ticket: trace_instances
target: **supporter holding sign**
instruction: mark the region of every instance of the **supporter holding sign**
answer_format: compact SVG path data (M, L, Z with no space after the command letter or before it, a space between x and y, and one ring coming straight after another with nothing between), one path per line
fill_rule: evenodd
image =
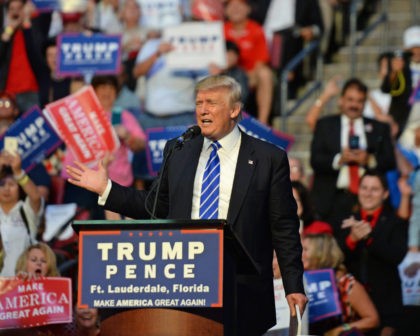
M103 76L97 75L92 80L92 87L85 88L70 96L47 106L46 114L52 120L52 124L57 128L57 132L61 134L68 148L63 163L69 163L79 159L92 166L105 157L106 153L110 154L107 158L107 168L110 175L119 183L125 186L132 186L134 179L130 159L130 152L136 152L145 148L145 134L135 118L131 113L114 105L118 89L118 82L116 77L111 75ZM76 203L80 206L92 209L97 208L95 195L74 187L70 184L66 184L64 199L64 203ZM67 174L63 170L62 177L67 178ZM118 218L106 216L109 220ZM99 213L93 216L102 216Z
M226 67L226 53L225 42L223 32L223 27L221 22L188 22L177 26L166 28L163 33L163 39L171 44L173 48L172 52L167 54L167 64L170 69L186 69L207 70L208 66L213 63L222 68Z
M160 30L165 27L176 25L182 22L183 17L181 7L182 9L182 0L139 0L143 14L142 17L142 26L146 27L149 30Z
M316 221L304 229L302 242L303 248L302 258L305 270L305 277L314 281L308 280L308 288L310 301L309 308L310 334L316 334L318 335L330 330L332 335L338 335L342 332L355 329L355 333L360 330L364 332L373 329L378 326L379 322L378 314L373 304L364 288L352 275L348 273L343 263L344 256L332 234L333 231L330 225L324 222ZM306 271L320 270L326 268L334 269L333 277L329 279L322 276L314 276ZM334 302L339 293L340 305L339 309L334 309ZM336 287L339 292L329 291ZM316 302L317 307L313 307ZM340 309L342 314L340 319ZM328 292L331 294L327 297Z
M108 35L96 34L88 36L81 34L64 34L59 36L57 41L58 53L58 57L57 72L58 76L64 76L68 75L73 76L81 75L89 73L116 74L120 72L121 58L121 37L118 35Z
M64 278L59 278L54 252L45 243L37 243L28 247L20 256L16 265L17 278L0 278L2 289L0 296L0 329L7 329L4 333L0 331L0 335L27 335L31 334L42 335L58 335L63 333L65 324L72 320L72 308L71 280Z
M44 210L44 201L34 183L21 167L21 160L18 153L11 153L7 151L3 151L0 155L0 218L1 250L3 263L0 276L13 276L15 273L15 265L20 254L32 243L36 241L40 220Z
M93 163L104 157L106 152L114 152L119 145L117 137L114 131L112 130L110 121L91 87L85 87L74 94L47 105L44 114L71 151L77 159L85 163Z
M57 268L56 257L53 251L47 244L43 243L37 243L29 246L19 257L16 264L15 273L21 278L36 279L42 277L52 277L59 276L60 274Z
M61 140L57 135L54 130L45 119L38 107L34 107L19 118L16 118L10 126L6 130L3 138L0 139L0 148L5 148L10 139L15 139L17 146L17 151L21 157L21 164L23 169L28 172L32 169L62 144Z

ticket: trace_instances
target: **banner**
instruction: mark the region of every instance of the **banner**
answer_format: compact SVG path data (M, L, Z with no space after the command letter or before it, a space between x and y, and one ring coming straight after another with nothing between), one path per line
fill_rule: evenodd
M203 228L204 229L144 230L105 231L80 231L79 238L79 282L78 303L81 307L86 306L99 308L142 307L222 307L223 280L223 229Z
M304 271L304 275L307 285L307 294L309 301L309 323L314 323L331 317L340 316L342 313L338 290L336 284L335 275L333 269L321 269L319 270Z
M175 126L177 127L155 128L147 129L146 133L148 141L146 150L147 158L147 164L150 176L156 176L159 170L163 160L163 152L166 142L181 135L189 126ZM287 151L294 142L294 138L290 135L275 130L261 123L256 119L245 113L243 113L243 119L239 124L240 129L249 135L250 135L265 141L270 142Z
M172 27L168 28L163 31L163 40L170 42L176 48L166 55L166 60L168 68L177 69L187 69L192 70L207 69L209 64L213 63L223 68L226 67L226 50L223 29L223 23L221 22L188 22Z
M213 21L220 20L220 21L224 20L224 10L223 3L219 0L192 0L191 8L192 16L195 19L202 21Z
M39 11L45 11L45 12L57 10L60 8L60 5L58 0L32 0L32 2Z
M23 280L16 277L0 277L0 329L19 328L25 328L49 324L68 323L72 322L72 300L71 281L69 278L57 277L49 277L37 280Z
M72 152L77 160L85 164L92 164L103 158L107 152L113 152L119 147L119 141L111 124L109 115L104 111L99 102L92 87L88 86L78 91L74 94L61 99L47 105L44 111L44 114L66 145Z
M146 154L147 156L147 164L150 176L156 176L158 172L163 161L163 152L167 141L171 139L179 137L189 126L172 126L174 127L151 128L146 130L147 142Z
M90 36L82 34L60 34L57 39L57 45L58 49L57 58L57 72L58 76L76 76L86 74L119 74L121 65L121 36L115 35L94 34Z
M16 138L18 147L17 149L22 161L22 168L27 172L31 170L35 165L41 162L58 147L62 144L62 142L52 127L43 116L39 108L33 107L14 122L5 133L0 140L0 147L2 150L5 146L5 138Z
M150 30L154 29L159 30L164 29L162 28L173 26L181 23L182 21L181 5L183 0L137 0L140 4L141 8L141 26Z
M412 105L413 105L420 102L420 80L419 83L415 89L413 91L409 99L409 103Z
M239 125L242 131L254 137L271 143L281 148L286 151L289 150L294 141L294 137L288 134L283 133L268 126L260 122L246 113L243 113L243 118Z

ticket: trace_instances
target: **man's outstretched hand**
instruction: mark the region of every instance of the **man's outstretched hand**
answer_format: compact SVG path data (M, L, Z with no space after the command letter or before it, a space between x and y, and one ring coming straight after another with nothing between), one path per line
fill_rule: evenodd
M66 166L66 171L70 177L68 180L70 183L98 194L98 195L102 195L106 188L108 181L108 174L103 161L99 161L98 166L96 170L92 169L81 163L75 160L74 166Z

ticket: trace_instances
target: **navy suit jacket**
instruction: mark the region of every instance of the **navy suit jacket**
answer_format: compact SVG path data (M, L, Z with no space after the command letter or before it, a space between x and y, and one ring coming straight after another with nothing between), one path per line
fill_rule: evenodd
M296 203L292 195L287 155L284 151L273 145L242 133L241 142L227 217L227 221L244 245L254 260L258 268L259 274L254 276L241 276L237 288L237 296L238 318L236 324L239 335L260 335L275 323L275 312L273 290L272 258L274 247L278 257L286 293L304 293L302 281L303 273L301 258L302 250L298 230L299 226ZM157 214L162 218L181 219L191 218L193 188L195 175L203 143L203 136L198 136L185 144L180 150L175 149L168 159L167 167L162 175ZM144 206L147 192L124 188L113 183L105 208L122 213L133 218L144 218L148 216ZM173 144L168 142L165 151Z

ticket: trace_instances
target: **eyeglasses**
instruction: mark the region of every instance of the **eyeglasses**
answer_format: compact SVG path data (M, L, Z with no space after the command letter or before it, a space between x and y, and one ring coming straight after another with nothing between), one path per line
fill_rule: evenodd
M10 101L8 100L0 99L0 108L10 108L12 105Z

